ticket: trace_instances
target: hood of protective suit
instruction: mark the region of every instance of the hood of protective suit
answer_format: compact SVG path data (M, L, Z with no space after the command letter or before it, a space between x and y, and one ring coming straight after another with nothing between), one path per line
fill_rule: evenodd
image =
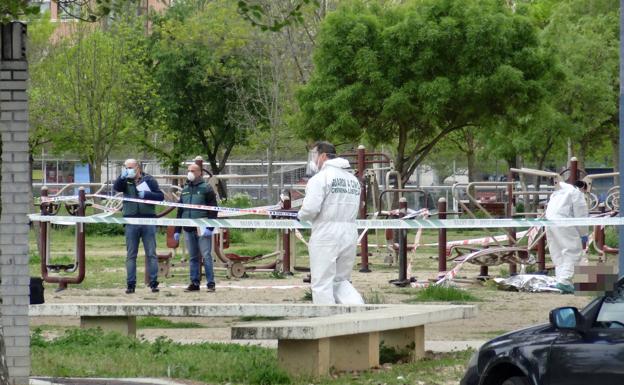
M313 235L315 229L327 222L338 223L350 223L355 234L355 221L359 209L361 189L358 179L352 174L348 160L341 158L334 158L324 162L321 171L308 180L306 188L306 195L298 216L302 220L311 221L313 226ZM316 234L323 233L317 230Z
M327 167L334 167L344 169L348 169L351 167L349 162L347 159L341 158L336 158L332 159L328 159L328 160L324 162L322 169L324 169Z
M552 193L547 205L545 215L546 219L571 218L580 218L589 216L588 207L586 202L584 193L572 185L564 182L559 182L558 186L559 188ZM586 226L577 226L580 235L584 235L588 233Z

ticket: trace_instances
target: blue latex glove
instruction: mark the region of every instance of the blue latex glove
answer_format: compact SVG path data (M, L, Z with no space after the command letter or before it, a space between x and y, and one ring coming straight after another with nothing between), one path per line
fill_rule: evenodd
M206 228L203 233L202 236L205 237L211 236L213 233L213 231L208 228Z
M145 191L138 191L138 194L139 198L143 199L145 196Z
M128 176L128 169L124 167L123 167L120 177L122 179L126 179Z
M588 236L581 236L581 240L583 244L587 244L588 240Z
M176 232L173 235L173 237L175 241L179 241L180 239L180 233Z

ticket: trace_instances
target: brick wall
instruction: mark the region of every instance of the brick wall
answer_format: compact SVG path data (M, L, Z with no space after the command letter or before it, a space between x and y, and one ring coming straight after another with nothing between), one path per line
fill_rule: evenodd
M15 384L27 384L30 371L30 363L28 307L29 303L28 234L29 230L27 217L31 193L31 187L29 183L29 151L28 138L29 132L27 87L28 67L25 55L25 46L26 28L21 22L0 26L0 126L2 138L2 173L1 186L2 212L0 220L0 294L2 301L0 313L10 377Z

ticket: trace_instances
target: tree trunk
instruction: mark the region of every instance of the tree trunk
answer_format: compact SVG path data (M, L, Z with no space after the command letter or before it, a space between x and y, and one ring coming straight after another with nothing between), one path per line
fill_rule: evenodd
M102 162L97 160L93 166L94 167L93 174L93 179L91 179L91 183L100 183L101 181L101 172Z
M267 150L267 200L269 205L275 203L273 183L273 159L274 153L273 148L273 144L270 144Z
M405 151L407 140L407 131L405 127L400 127L399 132L399 140L396 157L395 164L395 169L399 174L402 180L402 185L404 186L408 183L409 176L405 174L407 170L405 168Z
M569 168L569 161L574 155L574 150L572 141L569 137L567 140L567 160L566 164Z
M468 176L469 182L473 182L478 181L478 171L476 165L476 159L475 152L471 150L466 153L468 170Z
M579 148L577 152L578 168L580 170L584 170L585 168L585 160L586 154L585 147L586 149L586 144L582 143L580 143Z
M474 136L472 131L468 129L462 129L466 147L463 147L467 150L465 152L466 154L468 170L468 177L470 182L474 182L479 181L479 171L477 167L476 161L477 145L477 141Z

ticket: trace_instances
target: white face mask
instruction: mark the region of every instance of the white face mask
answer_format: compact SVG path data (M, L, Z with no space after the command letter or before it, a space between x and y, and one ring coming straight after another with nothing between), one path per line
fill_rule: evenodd
M195 174L189 171L187 175L187 179L192 182L196 180Z
M136 170L134 168L131 168L127 169L127 178L131 179L135 178L136 174Z

